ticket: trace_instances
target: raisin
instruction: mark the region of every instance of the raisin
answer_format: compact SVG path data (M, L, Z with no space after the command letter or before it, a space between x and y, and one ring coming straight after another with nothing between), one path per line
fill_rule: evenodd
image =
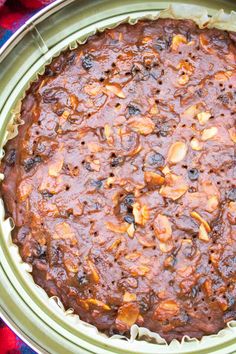
M16 158L16 151L17 150L14 149L10 150L6 157L6 164L9 166L13 166L15 164Z
M27 159L28 160L24 161L24 168L26 172L29 172L36 164L41 162L41 157L39 156L35 156L35 157Z
M54 195L52 194L46 190L44 191L41 192L41 193L43 197L43 198L47 199L52 197Z
M203 90L200 88L196 90L196 94L200 97L202 97L203 93Z
M41 162L41 157L39 156L35 156L35 157L27 159L24 163L24 168L26 172L29 172L36 164Z
M135 200L134 196L133 194L129 194L124 198L124 202L126 206L132 206L134 204Z
M148 159L149 166L150 165L155 165L157 167L163 167L165 163L165 160L163 156L159 153L153 153Z
M162 51L163 51L163 50L168 48L168 42L165 40L161 38L159 38L156 42L155 47L157 50Z
M230 279L235 277L236 275L236 256L232 256L234 255L230 256L229 256L221 260L220 259L218 270L219 268L219 272L226 278Z
M124 158L122 157L113 157L110 164L112 168L113 167L116 167L122 165L124 161Z
M127 215L124 217L124 221L130 224L134 223L134 217L131 215Z
M188 170L188 176L191 181L195 181L197 180L199 176L199 172L198 169L194 168L192 168Z
M31 231L29 227L27 226L23 226L19 228L17 234L17 238L19 242L19 243L23 243L25 239L27 236L28 235L29 235Z
M100 189L101 188L103 184L101 180L94 180L92 182L91 180L92 187L93 185L96 189Z
M55 111L55 112L58 116L62 116L62 114L63 114L65 110L62 108L60 108Z
M119 205L120 209L120 213L122 214L127 213L128 209L127 211L127 205L126 207L125 203L120 203L120 207Z
M78 276L77 277L79 285L82 286L87 285L89 282L86 275L83 273L78 273Z
M227 94L223 94L217 97L218 100L222 102L222 104L225 104L226 105L230 103L230 98L228 94L226 93Z
M91 69L93 65L92 58L89 54L86 54L82 59L82 67L86 70L87 70Z
M56 97L57 91L58 90L52 89L46 89L42 94L44 104L45 103L56 103L58 101L58 97Z
M145 298L142 298L139 303L141 312L144 313L148 311L150 307L149 300Z
M189 194L190 193L194 193L197 192L197 188L196 188L192 186L188 189Z
M68 56L67 59L67 63L71 65L72 64L74 63L76 56L75 52L71 52Z
M136 115L141 113L141 112L139 108L133 105L129 105L128 108L129 115Z
M87 171L92 172L93 170L93 169L90 164L89 162L84 162L83 167L84 165L84 167Z
M55 74L50 67L46 67L44 74L47 76L51 77L55 76Z
M158 122L156 126L157 130L157 135L163 137L167 137L172 131L171 127L166 123L160 123Z
M198 287L193 287L191 290L191 295L194 299L198 294L199 290L198 291Z
M43 259L47 258L46 257L46 253L47 247L44 245L37 244L37 246L35 250L35 254L38 258Z
M227 298L229 307L232 307L235 303L236 300L235 299L232 295L228 294L227 293Z
M236 201L236 187L233 187L228 193L228 199L231 201Z
M190 258L192 258L196 252L196 248L191 244L185 244L187 245L183 245L183 247L182 251L185 256L185 257Z

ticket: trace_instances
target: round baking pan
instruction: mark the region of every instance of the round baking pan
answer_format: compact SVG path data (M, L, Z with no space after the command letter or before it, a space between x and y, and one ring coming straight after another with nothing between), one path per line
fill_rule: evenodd
M97 28L105 28L116 24L130 16L134 19L168 7L169 3L180 4L184 2L178 1L111 0L58 0L30 19L0 50L0 147L5 139L6 128L12 115L13 109L21 98L30 81L34 79L42 67L52 58L77 39L83 40ZM190 341L183 346L177 345L169 347L148 343L144 341L130 343L116 339L111 341L101 335L93 336L85 330L81 331L56 313L43 300L38 293L30 288L27 280L22 274L18 266L19 262L9 248L9 235L4 226L4 215L0 215L0 315L19 336L38 352L43 353L75 353L80 354L93 353L97 354L118 353L172 353L225 354L236 353L236 339L235 332L220 336L215 336L214 340L208 341L206 336L200 345ZM229 12L236 9L236 4L235 0L228 1L224 0L185 0L184 4L193 4L206 7L210 15L214 15L219 9Z

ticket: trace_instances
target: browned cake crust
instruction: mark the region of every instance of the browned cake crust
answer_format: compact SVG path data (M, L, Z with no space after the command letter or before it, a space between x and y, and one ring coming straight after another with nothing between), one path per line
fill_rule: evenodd
M207 334L217 333L229 321L236 318L236 193L235 154L236 132L236 55L234 34L216 30L201 30L191 21L160 20L141 22L134 26L126 24L92 37L88 42L75 50L63 53L48 66L44 75L31 85L23 102L21 116L25 123L19 129L19 135L7 144L2 170L6 176L2 185L2 193L8 213L15 220L14 241L19 247L22 258L33 266L34 281L45 289L49 296L56 295L61 299L66 308L73 308L80 317L110 335L116 333L128 335L130 326L135 323L161 334L167 341L187 335L199 338Z

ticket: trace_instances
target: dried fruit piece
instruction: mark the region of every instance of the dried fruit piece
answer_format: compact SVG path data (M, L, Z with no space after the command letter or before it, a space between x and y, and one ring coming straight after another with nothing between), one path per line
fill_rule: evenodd
M184 36L180 34L178 34L173 36L172 41L171 47L173 51L177 51L180 45L183 44L187 44L187 38Z
M126 302L132 302L136 301L137 297L136 298L136 294L133 294L126 291L123 296L123 301Z
M217 81L225 81L229 80L233 73L232 71L221 71L217 72L214 76Z
M100 279L100 277L96 267L92 261L91 260L87 260L87 262L90 272L95 283L98 283Z
M107 229L116 233L124 233L126 232L128 227L127 223L114 224L113 222L105 222L105 224Z
M166 166L162 169L162 173L166 176L166 175L171 173L171 172L168 166Z
M191 266L184 266L178 269L177 270L178 275L183 278L187 278L194 272L194 268Z
M207 201L206 209L204 209L211 213L212 212L217 209L219 204L219 200L217 196L216 195L212 195L214 196L209 197Z
M88 69L92 68L93 64L92 57L90 54L86 54L82 59L82 67L86 70L90 70Z
M109 145L113 145L114 140L112 136L112 130L110 125L109 124L105 124L104 129L104 134L106 138Z
M203 146L202 142L201 142L196 138L192 138L190 142L190 145L192 149L198 151L202 150Z
M71 226L68 223L64 222L60 222L62 223L58 223L55 227L55 233L53 234L53 238L56 239L70 239L72 242L72 244L76 244L77 242L76 236L74 231Z
M8 153L7 151L7 156L6 154L5 159L6 165L10 166L14 166L16 161L16 155L17 157L16 149L11 149Z
M133 261L138 259L142 254L139 252L133 252L131 253L130 253L124 257L128 260L129 260Z
M108 251L111 251L117 248L121 243L121 239L120 238L116 240L112 243L112 245L108 247Z
M143 135L147 135L152 133L155 128L155 124L154 123L150 118L137 117L133 117L129 119L128 124L130 127L130 128Z
M228 206L228 211L227 216L229 220L229 222L233 225L235 225L236 223L236 202L233 202L231 201Z
M156 152L151 152L150 154L149 152L145 158L145 166L152 166L156 168L157 167L163 167L165 164L165 158L160 153Z
M99 152L103 151L103 149L98 143L94 142L88 142L87 145L88 149L93 153Z
M210 127L212 128L205 129L203 130L201 138L204 141L206 141L213 138L218 132L218 128L216 127Z
M234 127L230 128L228 131L231 139L235 144L236 142L236 128Z
M236 187L234 187L230 189L227 194L227 198L231 201L236 201Z
M75 260L72 256L72 258L68 258L64 260L64 263L66 268L69 272L76 273L78 272L78 263L76 262L76 258Z
M139 314L139 308L137 304L133 303L128 303L121 306L118 311L118 315L116 319L116 323L117 327L123 329L123 330L128 329L137 321Z
M36 166L36 164L41 162L42 160L40 156L35 156L31 158L28 158L28 159L24 161L24 170L27 172L31 171L32 168ZM14 165L14 164L15 163L11 164Z
M76 95L74 94L72 94L69 96L71 105L73 110L76 110L78 106L79 102L79 101Z
M90 298L85 300L86 302L86 303L97 306L97 307L102 308L102 309L107 311L111 310L110 306L99 300L93 298Z
M18 193L19 199L22 203L23 202L28 198L31 193L33 188L30 181L28 180L23 180L20 184L18 188L17 195Z
M213 295L212 285L212 281L211 279L207 279L203 284L203 287L205 291L209 297Z
M153 104L149 112L152 116L153 114L153 116L158 114L159 112L159 110L157 104L155 104L157 103Z
M133 216L131 215L127 215L124 217L124 221L130 224L134 223L134 221L135 221Z
M176 260L174 256L172 255L170 256L169 256L165 259L164 263L164 267L167 268L173 268L176 262Z
M53 177L57 177L62 169L64 161L64 158L61 152L60 153L54 156L52 160L52 161L49 162L48 167L48 172L49 176Z
M102 88L100 84L95 82L92 83L87 85L84 88L85 93L89 95L90 96L96 96L101 92Z
M190 213L191 216L202 224L203 224L207 232L210 232L211 230L211 228L207 221L204 220L201 216L201 215L194 211Z
M202 103L198 103L198 104L193 105L189 107L182 113L182 117L186 119L193 119L199 112L200 114L201 109L203 108L203 104Z
M141 113L140 109L137 107L131 104L127 106L128 110L130 116L135 115L137 115Z
M172 241L168 241L166 242L161 242L159 243L159 247L161 251L161 252L166 253L170 252L173 248L173 244Z
M170 173L167 173L165 179L165 183L161 188L159 193L164 197L165 197L169 198L173 200L177 200L178 199L187 192L188 188L188 186L184 180L182 176L178 176L174 174Z
M197 180L199 176L199 172L197 168L192 168L188 170L188 176L191 181L195 181Z
M127 232L129 236L129 237L133 238L134 237L135 229L133 222L132 225L131 223L127 230Z
M179 141L180 142L176 142L171 145L168 152L167 160L172 163L175 164L183 160L185 157L187 153L187 146L185 142Z
M208 37L207 38L206 34L202 33L199 36L199 41L201 46L207 53L211 53L211 55L214 51L213 48L208 44L210 43Z
M203 223L201 224L200 224L199 228L199 232L198 236L200 240L208 242L209 240L208 232L207 231Z
M177 69L179 69L184 70L187 74L191 75L194 71L194 67L191 63L186 61L186 60L181 59L178 65L177 64Z
M91 170L99 172L97 171L101 171L100 170L101 165L100 167L100 161L97 159L92 160L89 164L91 169Z
M138 265L136 266L137 265L130 267L130 273L134 276L145 276L150 270L151 269L147 266L143 265Z
M178 79L178 84L182 86L187 84L188 83L190 79L189 75L185 74L181 75Z
M207 123L211 116L211 113L209 112L201 112L197 114L197 117L200 124L203 125Z
M160 214L158 214L154 220L154 225L153 223L154 228L154 232L156 236L160 241L165 243L167 241L172 238L172 229L171 224L167 216Z
M171 319L179 314L180 310L179 306L176 301L169 299L168 300L164 300L160 302L155 310L153 317L158 320L162 321L166 320Z
M141 206L138 202L137 202L133 204L133 213L135 221L137 224L144 225L147 221L149 218L149 213L148 209L146 205Z
M144 173L144 178L146 183L152 187L159 186L163 185L165 181L165 178L159 174L158 174L154 172L148 171Z
M111 92L116 95L116 96L120 98L124 98L126 97L119 84L106 84L105 86L107 90Z

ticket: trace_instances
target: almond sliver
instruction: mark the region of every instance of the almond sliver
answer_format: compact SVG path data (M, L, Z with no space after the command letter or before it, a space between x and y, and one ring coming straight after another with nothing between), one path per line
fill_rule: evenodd
M174 163L174 164L179 162L183 160L185 157L187 153L187 146L185 143L185 142L180 141L172 144L169 149L167 159L169 162Z

